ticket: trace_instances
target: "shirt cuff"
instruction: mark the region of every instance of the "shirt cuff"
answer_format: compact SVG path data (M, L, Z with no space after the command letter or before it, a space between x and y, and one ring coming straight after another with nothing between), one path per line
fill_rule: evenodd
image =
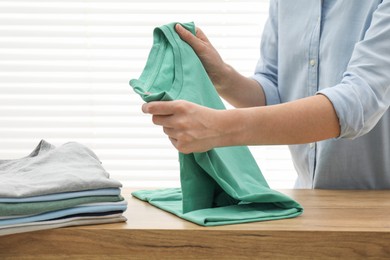
M277 88L270 80L264 77L259 74L255 74L250 77L255 80L260 84L263 89L265 97L266 105L272 105L279 104L281 103L279 94Z
M363 134L364 122L364 110L362 104L358 101L359 97L351 85L345 84L340 84L330 88L326 88L322 90L317 92L316 94L321 94L326 96L330 101L332 103L338 117L340 126L340 136L336 139L344 138L353 139Z

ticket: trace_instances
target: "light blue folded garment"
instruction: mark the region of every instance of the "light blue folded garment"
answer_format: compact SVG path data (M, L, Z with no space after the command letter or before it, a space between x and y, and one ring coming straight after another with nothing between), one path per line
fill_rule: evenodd
M33 222L56 219L67 216L86 213L95 213L115 211L120 211L124 212L127 208L127 201L119 201L121 202L107 203L96 203L88 205L83 206L79 206L67 209L55 211L50 212L42 214L25 217L21 217L17 218L0 220L0 230L4 226Z
M0 203L11 203L32 202L36 202L53 201L67 199L83 197L94 196L115 196L120 195L121 190L118 188L110 188L108 189L99 189L82 191L70 192L60 193L45 195L29 197L21 197L5 198L1 198L0 196Z

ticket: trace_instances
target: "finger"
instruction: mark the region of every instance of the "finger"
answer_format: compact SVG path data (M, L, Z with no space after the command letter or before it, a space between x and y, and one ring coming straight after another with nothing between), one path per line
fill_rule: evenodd
M200 28L196 27L195 33L196 31L196 37L200 39L205 42L210 43L209 39L207 37Z
M176 139L169 137L170 142L172 143L175 148L177 148L177 141L178 143L177 139Z
M173 128L172 120L172 116L158 115L153 115L152 120L155 125L163 126L164 127Z
M178 139L178 135L176 130L174 128L170 127L168 127L164 126L163 128L163 132L170 138L174 138L176 140Z
M201 48L203 44L202 41L203 38L198 38L197 36L201 36L205 38L207 41L207 38L199 28L196 28L196 36L194 35L189 31L179 24L176 24L175 28L177 32L181 39L188 43L189 45L195 49Z
M156 115L172 115L174 111L172 101L156 101L152 102L146 103L142 105L142 111L145 113Z
M181 25L180 24L176 24L175 29L178 34L181 38L181 39L185 41L191 45L195 43L195 42L199 40L200 39L196 39L196 36L191 33L191 32L186 29Z

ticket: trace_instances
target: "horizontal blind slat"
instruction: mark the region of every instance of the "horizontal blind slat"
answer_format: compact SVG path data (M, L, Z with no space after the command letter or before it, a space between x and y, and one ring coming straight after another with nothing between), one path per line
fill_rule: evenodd
M130 79L139 77L145 65L153 40L152 30L157 26L175 21L182 22L193 21L206 33L225 61L238 69L242 74L250 76L253 72L258 58L260 39L270 3L266 0L209 0L187 1L172 0L167 2L155 0L134 1L124 0L40 0L36 1L18 0L9 1L0 0L0 158L18 158L28 155L41 139L59 145L71 141L79 142L91 148L99 157L111 177L120 180L125 186L154 187L180 186L178 154L159 126L153 125L150 116L141 112L142 101L129 86ZM286 187L292 184L295 177L290 155L286 147L255 146L250 148L271 186Z

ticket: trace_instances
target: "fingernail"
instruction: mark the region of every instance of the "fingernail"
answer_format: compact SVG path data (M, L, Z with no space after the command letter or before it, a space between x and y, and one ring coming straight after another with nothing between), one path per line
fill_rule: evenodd
M183 28L180 24L176 24L176 30L182 30Z
M142 106L142 112L144 113L148 113L148 108L147 103L144 103Z

